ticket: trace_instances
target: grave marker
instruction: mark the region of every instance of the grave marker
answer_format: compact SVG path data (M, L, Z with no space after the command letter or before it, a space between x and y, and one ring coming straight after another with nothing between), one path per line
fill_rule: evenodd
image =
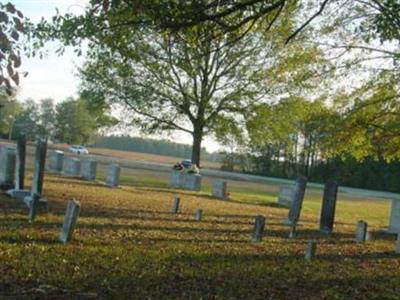
M86 160L84 160L82 164L82 177L86 180L90 181L94 181L96 178L97 165L97 161L90 159Z
M400 199L394 199L392 200L391 211L390 216L389 229L388 228L389 233L396 233L400 232Z
M359 243L364 243L367 239L367 230L368 226L367 222L366 222L362 220L358 221L356 229L356 242Z
M29 222L33 222L36 216L39 205L40 199L41 198L40 195L36 194L34 194L33 193L32 198L29 204Z
M183 188L184 172L182 171L177 170L173 170L171 174L170 181L170 186L173 188Z
M4 190L14 188L15 171L16 153L16 149L13 147L8 146L4 146L0 148L0 188Z
M255 242L259 242L262 240L262 236L264 231L265 223L265 217L261 215L257 215L255 219L254 227L252 236L252 240Z
M80 175L81 166L81 162L78 158L72 157L67 157L65 161L64 173L66 176L75 177L79 177Z
M117 187L119 186L120 176L120 166L117 164L112 164L108 166L107 173L106 184L111 187Z
M196 174L184 173L183 178L183 188L188 190L195 191L200 191L201 187L201 181L202 177L200 174Z
M294 186L292 185L281 186L280 191L278 197L278 203L287 207L289 207L291 206L293 202L293 198Z
M180 198L179 197L175 197L171 210L171 213L176 214L178 213L179 209L180 202Z
M68 203L63 225L59 238L59 239L64 245L66 244L71 240L72 236L79 214L81 206L79 202L75 200L69 200Z
M315 258L316 250L317 246L317 242L314 240L309 240L308 243L305 254L305 259L307 260L311 260Z
M203 211L202 209L198 209L196 212L196 216L195 217L196 221L201 221L203 216Z
M288 219L284 222L290 225L291 224L297 223L298 220L300 216L303 201L306 187L307 183L307 179L304 177L299 177L296 181L293 190L293 201L291 206L289 210Z
M228 198L227 193L227 182L219 179L220 180L215 180L213 181L212 190L212 196L218 198L218 199L222 199L224 200Z
M58 173L62 173L63 169L64 161L64 152L59 150L56 150L51 153L51 154L49 162L49 171L51 172Z
M400 254L400 231L397 235L396 245L395 252L395 253Z
M336 181L327 181L324 188L322 207L321 209L320 226L320 232L329 234L333 231L335 212L337 196L338 189L338 185Z

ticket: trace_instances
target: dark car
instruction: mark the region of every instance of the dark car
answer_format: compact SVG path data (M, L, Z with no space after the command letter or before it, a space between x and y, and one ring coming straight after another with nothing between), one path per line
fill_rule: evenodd
M186 160L182 160L181 164L186 168L190 168L192 165L192 161L189 159L184 159Z

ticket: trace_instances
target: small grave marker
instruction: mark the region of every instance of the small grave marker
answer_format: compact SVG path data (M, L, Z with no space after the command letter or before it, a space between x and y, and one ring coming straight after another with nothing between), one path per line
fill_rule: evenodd
M120 166L117 164L112 164L108 166L107 173L106 184L111 187L117 187L119 186L120 176Z
M338 185L336 181L327 181L324 188L322 207L321 209L320 226L320 232L328 234L332 233L333 229L335 213L337 195L338 189Z
M315 258L316 250L317 246L317 242L314 240L309 240L308 243L305 254L305 259L307 260L311 260Z
M64 174L67 176L75 177L79 177L81 169L81 162L78 158L72 157L68 157L65 161Z
M304 177L299 177L296 181L293 190L293 201L291 206L289 210L288 218L285 222L285 223L290 224L297 223L298 220L300 216L303 201L306 187L307 183L307 179Z
M33 222L36 216L39 205L40 197L41 199L40 195L35 193L34 195L33 193L31 200L29 204L29 222Z
M66 212L62 229L60 234L59 239L63 244L66 244L71 240L72 236L79 214L81 206L79 202L75 200L69 200L68 203Z
M368 223L362 220L358 221L356 229L356 242L359 243L364 243L367 239L367 235Z
M289 207L292 205L293 199L294 186L292 185L281 186L280 191L278 197L278 203L287 207Z
M202 177L201 175L197 174L184 173L183 180L183 188L188 190L195 191L200 191L201 187L201 183Z
M63 169L64 161L64 152L59 150L56 150L51 153L51 154L49 162L49 171L51 172L58 173L62 173Z
M198 209L196 212L196 216L195 217L196 221L201 221L203 216L203 211L202 209Z
M175 197L171 210L171 213L176 214L178 213L179 209L180 202L180 198L179 197Z
M252 236L252 240L255 242L260 242L262 239L263 234L265 226L265 222L266 220L264 216L260 215L257 215L255 219L254 228Z
M227 199L227 182L223 180L215 180L214 182L213 180L212 191L212 196L215 197L219 199L223 199L223 200Z
M97 161L90 159L86 160L84 160L82 164L82 177L86 180L90 181L94 181L96 178L97 165Z

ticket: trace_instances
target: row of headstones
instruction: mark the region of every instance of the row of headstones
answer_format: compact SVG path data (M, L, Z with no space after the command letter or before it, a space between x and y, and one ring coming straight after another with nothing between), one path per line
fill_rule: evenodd
M64 152L57 150L51 153L49 161L48 170L53 173L62 174L66 176L73 177L81 177L88 181L95 181L97 173L97 161L92 159L86 159L82 161L80 159L73 157L65 157ZM111 164L107 166L106 185L113 187L119 186L120 177L120 173L121 167L117 164Z
M199 174L194 174L188 173L184 171L179 171L175 170L171 172L170 185L173 188L184 189L194 191L200 191L201 189L202 176ZM228 198L227 187L227 182L220 179L215 179L212 184L212 196L216 198L224 200Z
M253 242L261 242L264 233L266 221L265 217L261 215L256 215L254 225L251 237ZM367 223L363 221L359 221L356 228L356 234L355 241L358 243L364 243L367 239ZM305 258L309 260L313 259L316 255L317 243L315 240L309 240L307 246L305 253ZM173 202L172 207L170 212L173 214L177 214L179 212L180 202L180 198L176 196ZM195 219L197 221L201 221L203 217L203 210L201 209L196 210ZM293 224L290 228L289 234L289 238L294 238L296 234L296 226ZM398 235L395 252L400 254L400 235Z

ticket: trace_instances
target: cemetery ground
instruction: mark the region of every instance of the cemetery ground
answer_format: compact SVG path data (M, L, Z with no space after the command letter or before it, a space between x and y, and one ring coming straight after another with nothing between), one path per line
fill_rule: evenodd
M339 192L334 235L328 236L318 233L319 216L322 190L307 189L296 238L288 239L289 228L281 223L289 211L275 203L279 186L244 182L228 181L231 200L225 201L210 198L210 183L205 179L201 193L170 189L167 174L141 170L129 170L122 174L120 188L111 188L77 179L45 174L44 194L49 201L49 213L39 213L33 224L28 222L26 208L14 200L0 195L0 298L11 299L49 298L86 299L94 298L137 299L327 299L398 299L400 294L400 257L394 253L394 240L384 234L374 234L366 244L355 244L355 227L358 220L368 220L369 230L377 232L387 226L390 202L384 200L352 198ZM67 203L70 198L78 199L83 207L71 242L66 246L57 241ZM262 241L258 243L250 241L255 215L266 216L266 227ZM317 240L317 257L310 261L303 259L308 240ZM169 213L175 195L181 198L180 212L176 214ZM203 209L203 221L194 220L197 209ZM105 179L104 168L99 168L99 180ZM28 186L32 172L28 173Z

